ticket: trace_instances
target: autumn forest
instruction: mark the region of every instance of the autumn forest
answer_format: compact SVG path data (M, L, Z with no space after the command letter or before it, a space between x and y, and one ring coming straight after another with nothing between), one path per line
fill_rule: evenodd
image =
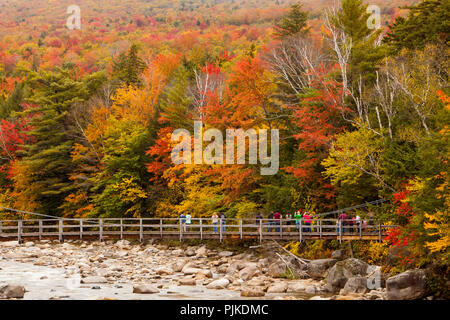
M449 270L450 250L449 184L450 90L448 85L450 12L450 0L335 0L305 0L301 2L284 0L3 0L0 6L0 206L61 217L175 217L188 212L194 217L209 217L216 211L238 219L278 211L284 215L301 209L314 215L381 199L387 201L359 213L399 226L388 235L387 244L408 247L403 264L419 266L432 262ZM216 128L222 132L230 128L279 129L279 172L274 175L260 175L261 164L174 164L171 159L171 132L181 127L193 133L194 122L200 118L205 129ZM72 5L80 6L81 28L69 29L67 8ZM0 219L17 218L16 212L0 211ZM378 19L368 8L368 4L379 7Z

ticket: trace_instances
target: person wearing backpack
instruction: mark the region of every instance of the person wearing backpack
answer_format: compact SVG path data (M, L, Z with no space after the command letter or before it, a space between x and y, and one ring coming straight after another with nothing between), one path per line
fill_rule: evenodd
M182 228L185 233L186 229L185 231L185 225L186 217L182 212L179 217Z
M187 230L189 233L190 229L191 221L191 217L190 213L187 213L186 218L186 222Z

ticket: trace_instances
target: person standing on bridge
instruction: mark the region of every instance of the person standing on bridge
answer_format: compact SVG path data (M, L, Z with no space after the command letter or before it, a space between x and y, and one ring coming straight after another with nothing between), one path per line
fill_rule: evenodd
M302 217L300 210L299 210L295 212L294 217L296 221L297 231L300 231L300 224Z
M273 219L274 215L272 210L268 216L268 226L267 230L268 232L272 232L273 228Z
M309 226L304 230L307 232L311 232L311 221L312 217L307 211L303 216L303 217L305 220L305 225Z
M185 233L186 230L185 229L185 219L186 217L182 212L179 217L182 229Z
M356 215L355 219L356 229L357 227L357 232L360 232L361 230L361 219L359 215Z
M222 231L225 232L226 230L226 217L225 213L221 212L223 213L220 213L220 217L222 225Z
M275 232L280 232L281 220L282 217L280 213L277 211L274 215L274 219L275 223L274 223L276 227L275 228Z
M347 217L348 216L344 213L346 212L342 212L338 217L338 222L341 227L342 225L342 233L344 233L346 232L346 228L344 227L346 223ZM338 226L337 231L338 234L340 232L340 228Z
M285 215L286 225L288 225L287 230L289 232L291 231L291 227L290 226L292 223L292 214L288 213Z
M218 212L214 212L212 216L213 231L214 233L218 232L218 227L217 227L219 219L217 213Z
M187 213L186 218L187 231L189 232L190 230L191 221L191 217L190 213Z

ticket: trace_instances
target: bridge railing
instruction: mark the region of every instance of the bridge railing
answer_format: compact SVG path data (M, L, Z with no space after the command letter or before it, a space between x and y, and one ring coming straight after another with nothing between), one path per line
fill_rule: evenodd
M235 219L219 219L215 225L210 218L191 218L191 223L187 223L186 219L174 218L97 218L63 219L6 220L0 221L0 239L16 238L20 241L28 237L41 238L56 238L62 241L66 237L83 239L85 237L96 237L101 241L106 237L116 237L122 239L130 237L138 237L141 242L146 238L182 238L217 239L222 240L226 238L257 238L261 241L265 239L292 239L302 241L306 239L312 239L333 238L341 241L346 238L377 240L381 241L393 225L386 225L373 221L362 221L330 219L258 219L253 218Z

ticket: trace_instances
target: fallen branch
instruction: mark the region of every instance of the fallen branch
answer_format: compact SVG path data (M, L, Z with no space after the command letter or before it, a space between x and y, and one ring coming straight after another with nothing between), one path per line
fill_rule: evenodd
M303 264L307 264L312 260L303 259L298 257L286 249L277 242L274 239L273 242L279 246L279 247L292 256L296 259Z

